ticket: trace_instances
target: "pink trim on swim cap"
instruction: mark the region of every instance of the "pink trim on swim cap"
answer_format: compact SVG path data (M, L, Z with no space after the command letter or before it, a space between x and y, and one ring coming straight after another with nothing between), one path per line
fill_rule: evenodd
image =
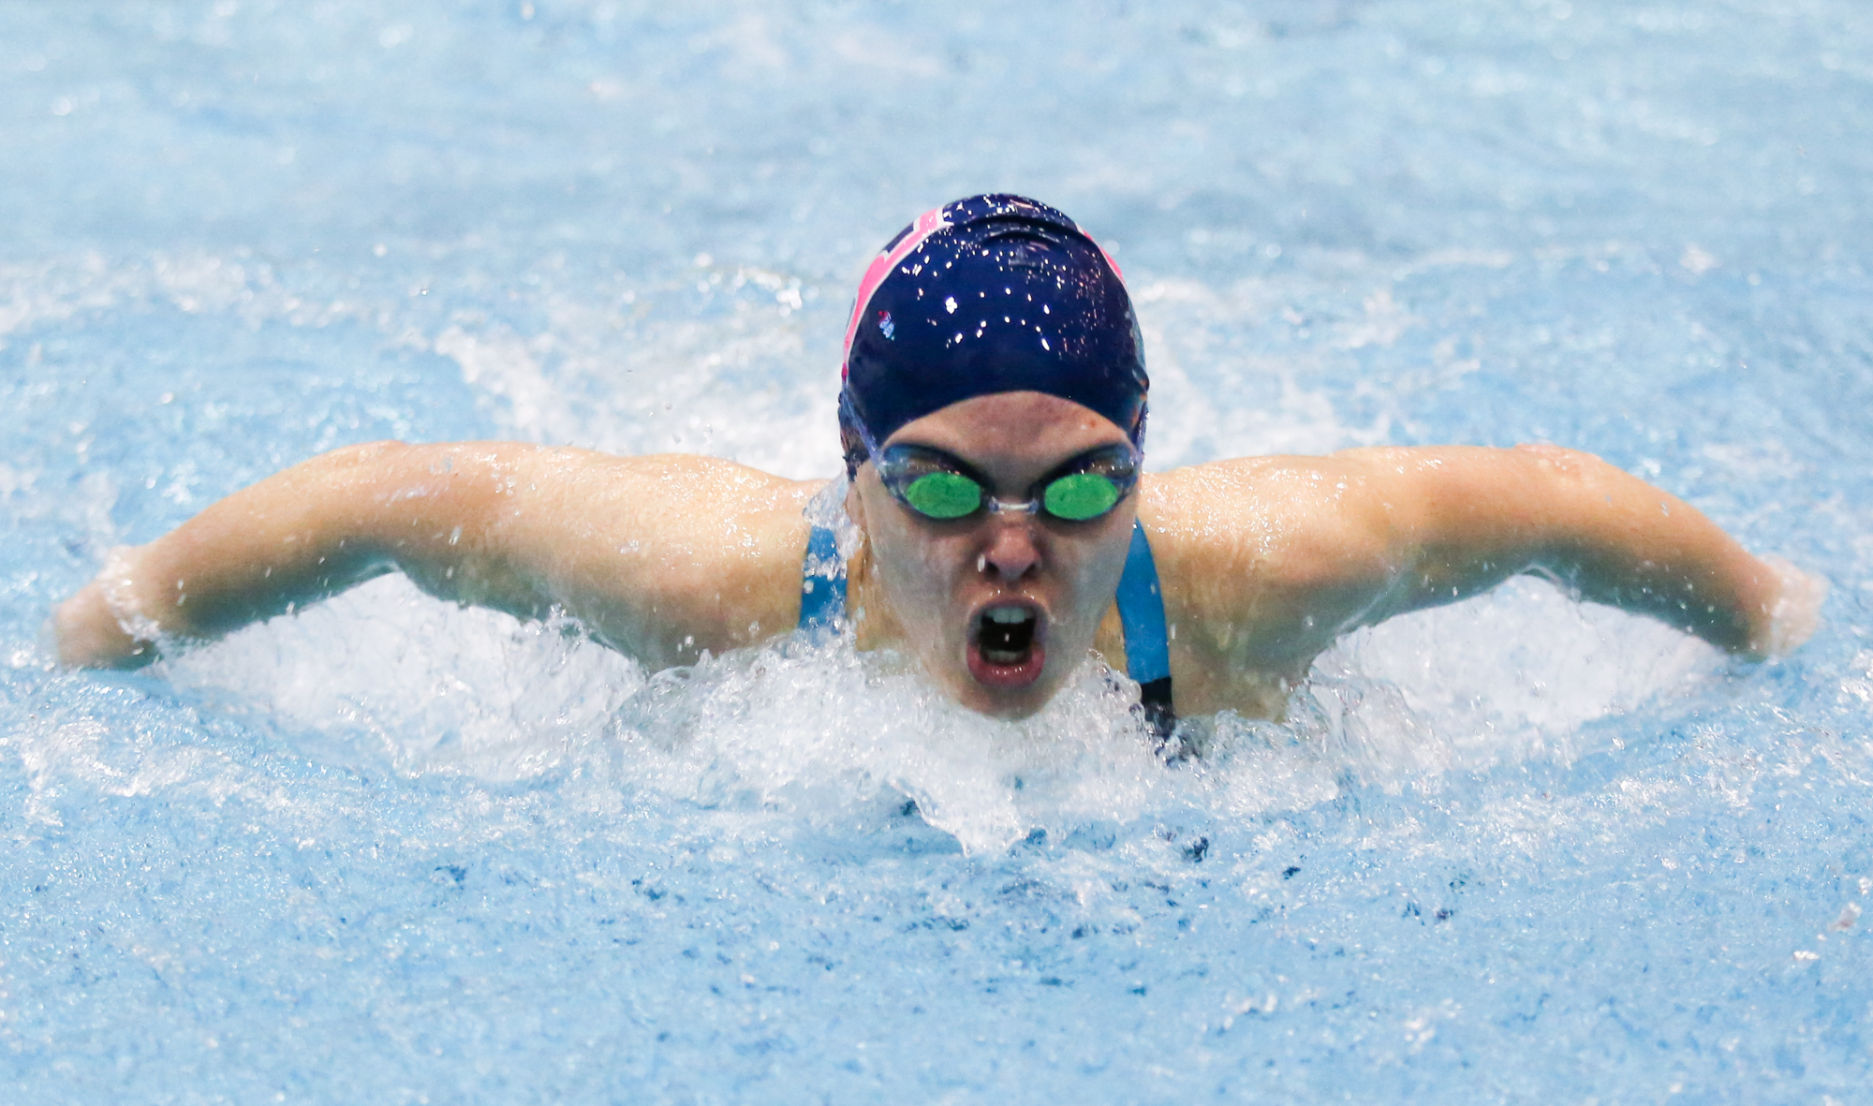
M948 204L926 212L919 216L894 245L880 252L863 275L845 335L842 353L842 381L848 372L846 364L862 316L878 287L897 265L934 233L948 225L944 215Z

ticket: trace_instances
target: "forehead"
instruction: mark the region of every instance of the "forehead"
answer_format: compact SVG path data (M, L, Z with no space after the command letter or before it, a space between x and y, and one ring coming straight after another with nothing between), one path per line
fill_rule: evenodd
M977 463L1057 460L1104 445L1129 442L1126 433L1110 420L1087 407L1050 394L1028 391L975 396L904 424L882 444L913 444L933 447Z

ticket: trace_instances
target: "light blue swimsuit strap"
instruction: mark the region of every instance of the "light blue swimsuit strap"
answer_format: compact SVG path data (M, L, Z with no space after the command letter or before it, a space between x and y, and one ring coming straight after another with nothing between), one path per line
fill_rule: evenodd
M845 617L847 582L845 564L838 549L835 532L830 528L813 525L804 559L799 628L817 634L834 632Z
M1141 686L1141 702L1152 727L1166 734L1173 722L1167 627L1156 566L1142 523L1135 522L1129 549L1115 597L1124 637L1127 674ZM845 617L847 583L844 562L840 556L833 530L816 525L812 528L804 560L799 628L814 633L832 632Z
M1142 522L1135 522L1129 550L1115 597L1123 631L1128 675L1142 685L1169 679L1168 636L1158 573Z
M1159 577L1142 522L1135 522L1131 543L1115 597L1123 633L1128 675L1140 685L1140 702L1144 716L1161 745L1168 738L1175 724L1168 647L1168 634Z

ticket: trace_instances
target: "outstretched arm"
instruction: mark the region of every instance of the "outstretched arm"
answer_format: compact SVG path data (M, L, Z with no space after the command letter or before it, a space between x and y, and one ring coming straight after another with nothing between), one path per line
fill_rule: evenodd
M343 449L311 459L227 497L149 545L116 551L100 576L57 609L53 621L61 660L72 664L132 666L152 660L160 640L211 637L324 597L375 576L400 570L431 594L531 618L559 607L584 622L599 639L655 667L692 660L703 650L735 647L789 628L797 602L797 563L807 532L799 510L812 487L714 459L679 456L620 458L587 451L502 443L412 446L388 441Z
M1405 612L1462 599L1522 572L1548 575L1584 598L1659 618L1729 651L1758 657L1789 651L1811 634L1825 585L1791 567L1757 558L1686 503L1587 454L1544 445L1503 450L1470 447L1357 449L1322 458L1262 458L1167 473L1171 506L1207 501L1210 519L1231 508L1252 521L1228 547L1227 563L1200 568L1244 583L1217 603L1235 606L1235 650L1243 659L1276 668L1307 662L1341 633Z

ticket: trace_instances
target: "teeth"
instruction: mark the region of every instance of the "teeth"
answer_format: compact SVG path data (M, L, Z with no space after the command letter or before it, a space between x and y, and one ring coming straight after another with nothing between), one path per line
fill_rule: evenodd
M983 659L992 666L1011 666L1023 664L1033 657L1038 629L1038 612L1022 604L1005 603L992 606L983 611L981 624L977 627L975 642Z

